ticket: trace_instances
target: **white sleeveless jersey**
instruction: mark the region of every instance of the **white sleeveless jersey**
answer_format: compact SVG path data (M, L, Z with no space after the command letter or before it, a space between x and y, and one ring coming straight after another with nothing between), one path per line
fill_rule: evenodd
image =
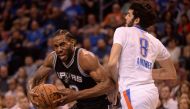
M120 27L118 28L117 28L114 34L114 39L113 43L115 44L116 43L121 45L122 46L122 50L120 58L118 65L119 79L119 86L121 87L128 88L132 86L143 85L154 83L154 81L152 78L152 70L155 60L163 60L169 58L170 56L169 52L167 50L160 41L153 36L147 32L140 29L136 27Z

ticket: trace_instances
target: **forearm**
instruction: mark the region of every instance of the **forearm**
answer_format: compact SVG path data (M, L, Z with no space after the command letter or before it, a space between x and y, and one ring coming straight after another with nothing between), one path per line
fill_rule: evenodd
M36 86L40 84L45 82L46 78L47 77L41 77L36 75L34 76L30 79L29 80L27 84L27 89L30 90Z
M112 80L113 79L115 83L117 83L118 77L117 68L117 64L108 64L107 69L106 67L107 72L109 72L111 76Z
M173 75L173 72L170 72L163 68L159 68L161 69L153 69L152 71L152 75L153 79L158 80L163 80L176 79L176 75Z
M41 66L36 72L34 76L29 79L27 86L28 90L29 90L38 85L42 83L44 83L47 78L49 73L51 70L50 68L45 67Z
M106 94L115 89L115 85L114 85L113 81L109 80L104 81L106 82L101 82L94 87L89 89L85 89L77 92L76 99L76 100L80 99L84 99L100 96Z

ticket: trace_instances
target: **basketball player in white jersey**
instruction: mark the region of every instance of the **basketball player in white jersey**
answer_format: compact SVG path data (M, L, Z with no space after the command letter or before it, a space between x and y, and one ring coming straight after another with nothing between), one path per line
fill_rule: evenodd
M170 59L170 55L169 53L160 41L144 30L148 27L154 24L156 16L152 10L151 6L147 4L133 3L130 7L126 16L125 15L126 23L126 27L121 27L117 28L114 34L114 39L112 48L108 65L108 68L113 75L111 76L119 78L115 78L115 81L118 81L119 89L121 96L121 103L122 109L156 109L157 104L159 95L156 87L154 83L154 79L163 79L161 80L170 79L176 79L176 72L173 64ZM158 61L161 67L160 69L152 69L155 61Z

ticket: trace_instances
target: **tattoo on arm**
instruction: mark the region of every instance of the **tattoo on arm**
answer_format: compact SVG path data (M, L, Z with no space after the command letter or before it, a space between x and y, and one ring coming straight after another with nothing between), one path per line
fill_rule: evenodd
M35 75L30 79L28 84L28 88L31 89L36 86L44 82L45 82L46 78L47 80L48 75L51 70L52 69L44 66L41 66L37 71Z
M53 66L52 68L52 64L53 60L52 62L53 58L52 55L48 55L48 56L45 60L43 65L37 70L35 74L28 82L28 88L27 86L28 90L29 90L38 85L44 82L45 82L46 78L47 80L48 75L52 70Z

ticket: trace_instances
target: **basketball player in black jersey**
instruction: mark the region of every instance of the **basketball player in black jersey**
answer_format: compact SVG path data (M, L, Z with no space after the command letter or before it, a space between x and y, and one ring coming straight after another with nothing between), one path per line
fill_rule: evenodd
M31 91L36 86L44 82L48 75L51 70L54 70L58 77L62 81L66 88L66 89L55 92L64 96L60 99L53 101L56 103L62 105L76 100L77 102L75 109L108 109L108 101L106 96L106 92L107 93L113 90L115 85L106 73L104 69L100 64L96 56L92 53L81 48L77 48L74 46L76 42L74 38L68 31L64 30L58 30L55 34L53 40L54 52L50 53L46 58L43 64L37 71L34 77L31 78L28 83L28 87L29 97L32 103L37 106L39 105L38 103L34 101L33 96L39 96Z

